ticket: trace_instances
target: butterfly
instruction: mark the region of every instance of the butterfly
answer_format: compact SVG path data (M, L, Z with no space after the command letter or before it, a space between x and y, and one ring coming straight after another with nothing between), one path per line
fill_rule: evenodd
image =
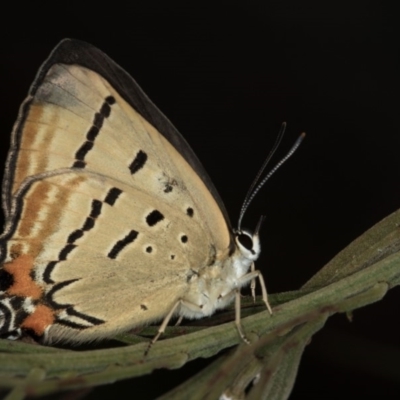
M258 228L254 233L232 228L224 206L213 184L191 148L170 122L156 107L127 73L96 47L81 41L66 39L58 44L40 69L26 99L21 106L13 131L2 191L2 204L5 216L4 230L0 238L0 334L4 337L17 337L27 332L48 345L61 341L76 343L111 337L115 334L162 320L157 339L173 316L192 319L211 315L218 309L224 308L236 298L238 305L236 322L240 333L244 338L240 325L240 288L259 278L264 300L270 311L264 280L253 264L261 252Z

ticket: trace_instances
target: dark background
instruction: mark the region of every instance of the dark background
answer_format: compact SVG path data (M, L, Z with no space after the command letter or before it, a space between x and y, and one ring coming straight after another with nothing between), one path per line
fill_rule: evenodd
M282 156L302 130L307 132L307 138L297 153L267 185L252 205L244 224L253 228L260 213L267 216L262 233L263 254L257 266L262 269L271 293L297 289L303 284L339 251L370 227L400 207L399 112L399 42L396 30L397 18L388 1L356 1L328 4L316 1L249 1L238 6L229 2L197 3L181 6L174 2L130 2L123 6L117 2L97 3L96 7L57 3L52 10L36 3L28 10L15 2L16 11L3 14L0 45L1 125L1 158L6 154L10 133L18 111L38 68L55 45L65 36L87 41L97 46L133 75L148 95L179 129L205 166L221 195L234 225L246 191L274 140L282 121L288 121L288 130L280 151ZM399 374L384 372L383 366L394 372L400 358L400 337L399 314L400 292L398 288L390 291L383 301L355 312L353 322L349 323L343 315L333 317L307 348L291 399L347 396L394 398L400 389ZM90 398L112 397L125 391L135 398L151 399L185 379L207 362L198 360L177 371L159 371L151 376L97 389ZM380 354L380 364L375 367L368 366L375 358L370 354Z

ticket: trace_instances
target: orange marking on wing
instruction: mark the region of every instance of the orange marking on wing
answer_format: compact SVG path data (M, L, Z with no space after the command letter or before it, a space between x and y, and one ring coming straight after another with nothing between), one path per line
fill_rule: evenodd
M70 197L81 182L85 181L85 177L73 175L69 176L65 176L59 177L51 177L35 182L25 195L23 208L17 230L17 235L26 240L43 242L43 238L49 237L55 230L67 206ZM36 253L29 252L32 254L38 254L41 250L35 242Z
M28 255L21 255L9 263L4 263L4 269L8 272L13 275L14 281L13 285L9 287L7 291L8 295L12 296L13 295L25 297L30 297L35 300L40 298L42 294L43 290L36 282L31 279L30 273L33 268L33 258Z
M47 306L43 305L38 305L33 313L26 318L21 325L21 327L27 329L32 329L38 336L42 336L48 326L52 325L55 319L54 312L52 309Z
M43 206L43 202L47 200L48 195L51 189L51 185L46 181L42 180L32 185L32 186L25 196L24 206L22 212L20 221L18 227L18 233L23 239L32 235L32 230L39 216Z
M17 190L23 181L28 175L32 175L40 173L44 171L47 164L46 149L49 143L48 138L50 129L42 129L38 132L38 124L43 118L43 113L44 109L42 105L32 104L29 109L23 128L23 133L21 137L20 151L18 156L17 161L12 192L13 194ZM38 147L35 143L38 139L40 133L40 141L41 149L39 158L35 153L38 152L30 150ZM42 131L43 131L48 135L43 135ZM32 169L32 165L34 165L35 169Z

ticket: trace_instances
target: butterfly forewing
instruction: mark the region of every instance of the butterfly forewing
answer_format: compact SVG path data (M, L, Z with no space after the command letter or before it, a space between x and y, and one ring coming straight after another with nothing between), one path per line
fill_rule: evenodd
M185 144L182 138L169 135L168 139L117 92L107 79L96 72L79 64L79 56L73 65L60 63L53 57L53 64L46 63L34 84L32 94L23 104L14 131L3 190L3 200L8 227L3 237L3 271L8 280L1 299L5 305L17 297L20 301L15 307L23 326L41 336L48 326L48 340L83 340L101 337L162 318L185 292L190 275L210 264L218 257L226 257L231 243L231 235L224 212L215 199L215 193L206 187L207 177L195 162L191 163L191 149L186 150L190 157L183 157L182 148ZM178 150L171 141L179 144Z

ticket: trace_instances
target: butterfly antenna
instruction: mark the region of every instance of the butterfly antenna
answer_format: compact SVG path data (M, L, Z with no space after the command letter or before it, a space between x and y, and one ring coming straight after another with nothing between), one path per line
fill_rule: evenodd
M251 186L252 190L247 194L241 210L239 219L238 224L238 230L240 230L241 222L246 211L248 207L254 198L260 190L264 185L271 177L295 152L298 148L305 137L307 135L303 132L297 139L291 148L288 152L272 169L256 186L256 183L259 178L260 173L258 173L257 179L253 182ZM273 150L271 150L270 154L276 151L275 147L277 142L279 146L279 144L282 138L279 139L279 136L283 135L284 129L281 135L282 127L277 139L274 145ZM264 162L261 172L266 166L267 162ZM269 154L266 161L267 161L271 158ZM261 225L262 221L258 223Z
M277 136L274 144L271 150L265 160L263 164L256 175L256 176L249 188L244 199L240 214L241 215L243 215L247 203L256 185L265 169L269 163L274 154L278 148L284 135L286 128L286 122L283 122L281 126Z
M259 232L263 223L264 223L266 217L265 215L261 215L256 227L255 232L254 230L254 235L258 235Z

